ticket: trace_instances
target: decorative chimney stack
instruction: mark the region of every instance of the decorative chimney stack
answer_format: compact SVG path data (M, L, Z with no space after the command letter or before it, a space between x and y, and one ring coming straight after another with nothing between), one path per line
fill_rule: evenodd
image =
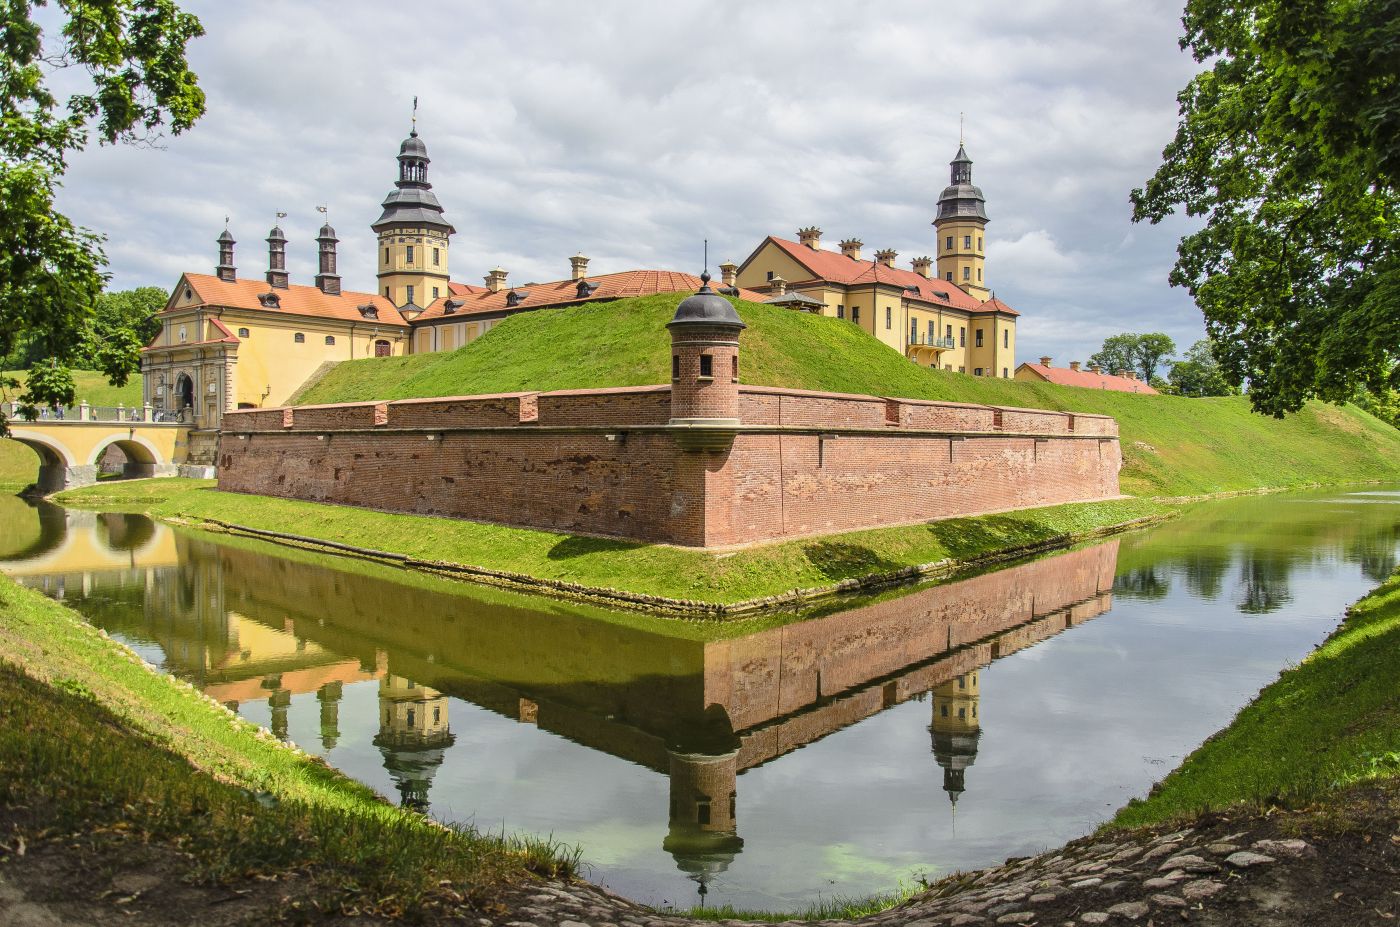
M1081 369L1080 368L1081 361L1069 361L1069 370L1077 372Z
M898 253L890 248L875 252L876 261L880 264L889 268L893 268Z
M484 279L486 285L492 293L500 292L505 287L508 271L498 267L489 272Z
M316 288L329 295L341 295L341 279L337 272L336 246L338 239L333 228L327 223L321 227L317 239L319 250L319 269L315 279Z
M587 269L590 259L581 253L570 258L571 270L572 275L571 279L574 281L584 280L587 276Z
M236 269L234 265L234 246L236 242L226 228L217 238L219 253L219 262L216 268L216 274L219 279L228 282L236 282Z
M737 274L738 266L731 261L725 261L718 266L721 271L723 285L726 287L737 287Z
M843 255L856 261L861 260L861 250L863 243L858 239L853 238L842 241L840 245Z
M1090 364L1089 369L1092 373L1097 374L1102 374L1102 367L1097 364Z
M672 320L667 324L672 340L671 427L679 445L686 450L728 450L739 427L739 335L745 326L730 302L709 286L710 277L707 271L702 276L701 289L680 303Z
M797 230L797 234L800 243L814 250L819 250L822 231L817 227L813 226Z
M1040 356L1039 361L1040 365L1047 367L1052 366L1052 357L1048 356Z
M787 292L787 285L785 279L780 276L775 274L773 278L769 281L769 292L771 296L784 296Z
M285 265L285 248L287 239L280 227L274 226L266 240L269 247L269 268L266 275L266 279L269 285L274 288L288 288L289 280Z
M927 279L932 279L932 266L934 262L932 257L926 256L922 256L913 259L911 263L914 272Z

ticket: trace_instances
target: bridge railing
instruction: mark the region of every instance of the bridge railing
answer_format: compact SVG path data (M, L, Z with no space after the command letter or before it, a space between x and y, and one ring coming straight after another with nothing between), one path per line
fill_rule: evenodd
M96 422L161 423L188 424L193 421L189 409L184 412L165 412L155 409L149 404L128 407L120 404L116 406L93 406L84 401L74 406L45 406L38 410L37 422ZM0 403L0 414L9 420L22 421L19 404L14 402Z

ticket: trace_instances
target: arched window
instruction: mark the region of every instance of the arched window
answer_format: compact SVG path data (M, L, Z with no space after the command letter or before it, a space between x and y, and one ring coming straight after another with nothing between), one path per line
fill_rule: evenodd
M250 332L248 328L238 328L238 337L241 338L245 338L245 339L250 337Z
M330 335L326 335L324 341L325 345L329 346L333 346L336 342L335 336Z
M383 357L390 356L391 350L390 342L383 339L374 341L374 353L376 357Z
M305 342L305 334L300 332L294 333L294 342L299 344Z

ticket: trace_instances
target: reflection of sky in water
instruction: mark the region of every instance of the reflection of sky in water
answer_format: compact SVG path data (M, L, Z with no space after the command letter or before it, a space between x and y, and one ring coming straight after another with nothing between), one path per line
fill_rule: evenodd
M897 704L738 775L737 819L743 850L710 881L708 903L781 909L799 907L823 896L865 894L1043 849L1086 833L1166 773L1289 663L1301 658L1330 631L1346 607L1394 565L1400 508L1391 509L1400 492L1370 489L1329 497L1319 494L1204 506L1171 523L1121 540L1113 611L980 669L980 741L954 814L931 744L932 697L922 696ZM431 781L432 813L490 831L526 831L582 846L594 878L625 894L655 904L693 904L696 890L662 846L669 830L667 776L453 697L447 711L454 740ZM379 684L372 680L345 684L338 741L329 761L391 797L397 793L378 745ZM292 695L287 736L312 752L322 752L316 693ZM270 726L269 702L254 700L240 706L246 718ZM139 653L158 665L165 660L160 646L137 642Z

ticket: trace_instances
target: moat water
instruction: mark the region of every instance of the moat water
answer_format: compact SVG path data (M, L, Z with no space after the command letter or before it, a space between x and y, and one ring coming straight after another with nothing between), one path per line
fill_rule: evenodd
M1400 488L1384 487L1243 498L1204 504L1161 526L943 584L900 590L817 615L732 625L662 620L410 574L393 568L172 528L138 516L88 513L0 497L0 569L75 608L153 663L375 788L441 818L492 831L527 832L581 846L590 878L646 903L796 909L819 899L882 892L1049 847L1088 832L1169 771L1287 665L1300 660L1336 626L1346 606L1391 572L1400 546Z

